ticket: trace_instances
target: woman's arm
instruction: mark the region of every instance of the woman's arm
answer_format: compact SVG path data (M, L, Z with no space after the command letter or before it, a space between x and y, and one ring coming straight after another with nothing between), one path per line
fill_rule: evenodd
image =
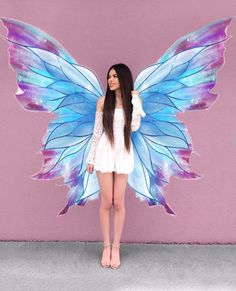
M141 116L143 117L146 115L144 111L143 112L142 104L142 100L140 96L139 95L138 91L133 91L131 92L132 96L132 100L131 101L133 105L132 119L131 124L131 131L136 131L139 129L141 121Z
M102 124L103 114L102 107L103 97L100 97L97 102L96 108L95 119L94 127L93 132L92 140L90 150L86 162L90 164L94 165L95 157L95 156L97 145L102 134L104 129L103 128L103 122Z

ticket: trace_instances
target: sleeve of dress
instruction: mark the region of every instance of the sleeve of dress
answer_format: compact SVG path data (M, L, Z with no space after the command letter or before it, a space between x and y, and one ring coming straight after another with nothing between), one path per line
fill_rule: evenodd
M103 125L102 121L103 117L103 112L101 111L96 111L95 118L95 120L93 132L91 145L86 162L90 164L94 165L95 157L96 150L98 142L103 132Z
M138 95L137 94L133 94L132 99L133 109L132 116L131 127L131 131L135 131L139 129L141 121L141 115L142 117L146 116L145 112L143 111L142 104Z

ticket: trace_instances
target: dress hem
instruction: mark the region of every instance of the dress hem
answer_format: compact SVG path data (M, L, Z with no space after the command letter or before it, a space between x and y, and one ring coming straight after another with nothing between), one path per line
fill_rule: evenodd
M95 171L99 171L103 173L109 173L116 172L118 174L128 174L132 173L132 171L130 172L119 172L116 170L107 170L95 169Z

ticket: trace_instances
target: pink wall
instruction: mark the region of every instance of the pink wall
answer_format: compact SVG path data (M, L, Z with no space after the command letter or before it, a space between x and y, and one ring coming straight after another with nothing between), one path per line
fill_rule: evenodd
M146 202L140 202L128 186L126 196L126 218L121 241L186 242L236 242L236 173L236 123L235 119L236 101L236 25L234 21L228 31L233 37L227 42L226 63L218 74L218 83L213 91L219 93L218 101L207 111L188 112L181 117L186 123L192 137L193 145L199 156L193 155L191 160L192 170L204 174L204 178L199 180L185 180L172 178L166 190L166 199L176 213L176 217L166 214L163 207L149 208ZM18 19L39 27L58 40L78 62L96 71L105 89L105 74L110 65L117 62L123 62L130 66L135 77L142 68L155 62L176 39L204 25L219 18L236 14L236 6L235 1L198 0L178 1L121 1L64 0L58 1L24 1L10 0L0 2L0 12L2 16ZM7 43L0 41L0 65L1 101L0 130L1 134L0 169L1 188L0 195L0 240L102 240L98 211L99 207L99 200L91 201L84 207L73 206L67 214L59 218L55 217L66 203L67 187L57 187L63 180L45 181L33 180L29 177L40 170L43 159L39 152L43 135L46 131L48 121L53 118L49 114L29 112L21 108L15 99L16 83L15 72L8 66ZM3 25L0 29L1 34L6 34Z

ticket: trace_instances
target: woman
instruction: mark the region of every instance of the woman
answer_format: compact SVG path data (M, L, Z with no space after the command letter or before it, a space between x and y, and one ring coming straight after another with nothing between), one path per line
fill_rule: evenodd
M107 88L106 95L99 98L97 102L95 122L91 146L87 160L88 165L86 170L91 174L95 168L99 183L101 201L99 211L101 224L103 233L104 246L101 264L104 268L110 266L114 269L120 267L120 256L119 251L121 235L125 217L125 192L128 179L128 174L132 172L134 167L134 158L133 149L130 137L130 132L138 129L140 125L141 116L146 116L142 109L142 103L137 91L133 91L133 79L130 69L124 64L115 64L108 70L107 77ZM111 251L110 247L109 226L110 209L114 206L114 239Z

